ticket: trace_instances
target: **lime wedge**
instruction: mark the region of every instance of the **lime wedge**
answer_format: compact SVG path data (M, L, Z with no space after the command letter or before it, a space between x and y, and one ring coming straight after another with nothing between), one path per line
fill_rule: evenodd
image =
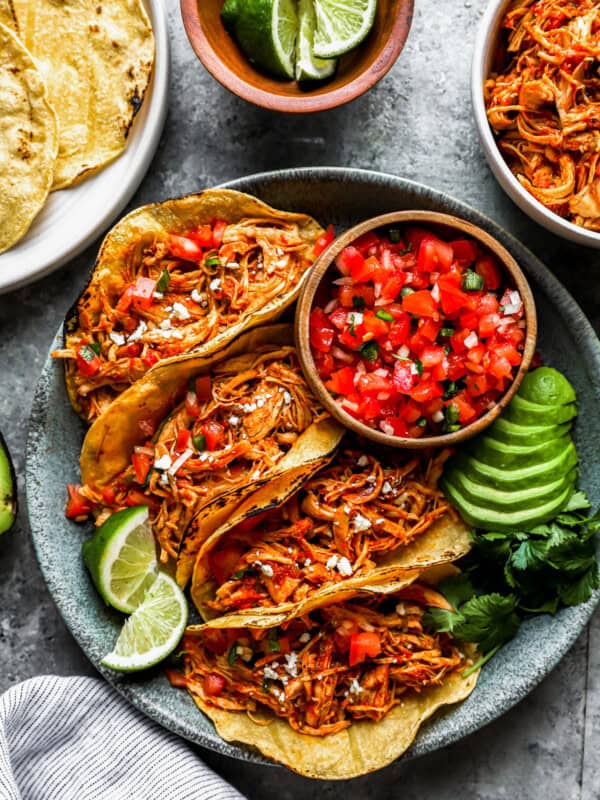
M102 665L117 671L130 672L146 669L155 665L168 656L177 646L183 634L188 619L188 606L184 594L171 577L164 573L159 573L142 602L124 624L113 651L102 660Z
M295 73L297 81L310 80L322 80L329 77L334 73L337 63L335 59L320 59L315 57L313 53L313 41L316 22L313 0L299 0L298 10L299 26L296 53L296 68Z
M248 58L259 66L278 76L293 79L294 72L295 47L298 23L295 0L227 0L222 10L222 18L224 23L234 34L240 46Z
M154 538L148 522L148 506L139 506L120 511L109 517L83 545L83 559L99 592L107 604L125 613L131 613L136 609L157 577L157 562Z
M367 35L374 23L377 0L314 0L317 23L314 39L314 55L320 58L331 58L340 56L356 47Z

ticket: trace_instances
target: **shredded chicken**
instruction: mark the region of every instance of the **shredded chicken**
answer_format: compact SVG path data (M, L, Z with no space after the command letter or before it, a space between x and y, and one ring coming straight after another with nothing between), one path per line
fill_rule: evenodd
M514 0L504 20L506 40L498 60L503 65L485 81L484 92L489 122L497 136L500 149L518 180L536 199L553 212L582 227L600 231L600 5L594 0Z
M471 662L447 633L427 633L423 624L424 606L404 598L401 592L393 597L359 600L342 605L333 605L291 622L285 629L255 630L202 628L187 631L182 643L185 676L177 679L175 685L184 686L205 705L232 711L246 711L249 715L268 710L287 720L291 727L304 734L320 736L336 733L360 719L380 720L409 693L420 692L428 687L441 684L449 673L463 669ZM371 645L377 652L366 654L350 650L353 635L368 631Z
M81 494L91 502L99 524L113 511L144 501L150 505L152 526L161 548L162 560L176 558L183 533L196 512L216 497L236 488L251 484L268 475L307 427L327 416L311 394L302 377L295 349L287 346L276 348L271 346L258 349L252 360L244 359L245 370L238 371L239 359L232 359L216 366L212 373L210 399L199 402L197 408L191 409L188 401L180 403L158 427L155 435L141 450L149 454L152 466L145 486L139 485L133 463L114 480L111 498L103 491L87 486L81 487ZM207 425L215 440L212 448L206 439ZM184 449L177 445L183 431L188 441Z
M76 327L66 335L65 347L52 352L54 357L65 359L67 379L76 389L78 402L87 420L92 421L101 414L111 401L159 360L188 352L214 338L239 321L256 313L287 292L295 285L312 260L311 246L302 238L298 225L275 220L245 219L238 223L227 225L219 249L205 251L202 264L176 258L171 254L169 242L158 236L146 236L130 244L124 254L122 274L108 285L92 282L78 304ZM163 290L156 292L149 308L136 308L135 304L122 304L124 293L140 277L151 278ZM103 362L96 373L87 377L79 372L77 365L77 350L82 345L92 345Z
M377 559L412 542L430 528L434 521L449 512L449 506L441 492L426 480L429 466L423 471L418 457L392 466L385 466L379 459L352 451L337 457L334 463L305 484L302 490L281 507L245 522L240 530L231 531L209 557L213 579L219 583L214 600L207 604L220 614L253 607L266 607L288 602L298 603L317 589L369 572L377 565ZM226 564L228 569L224 577L222 564Z

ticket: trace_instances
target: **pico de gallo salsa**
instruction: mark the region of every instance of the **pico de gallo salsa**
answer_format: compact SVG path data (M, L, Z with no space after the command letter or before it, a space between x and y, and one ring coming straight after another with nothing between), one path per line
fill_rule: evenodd
M310 345L318 373L341 408L356 419L387 434L413 438L457 431L479 418L496 404L512 383L521 361L526 336L523 301L519 293L510 283L495 257L470 237L447 240L425 227L408 226L368 232L343 249L334 262L339 276L333 280L328 298L313 307L310 317Z

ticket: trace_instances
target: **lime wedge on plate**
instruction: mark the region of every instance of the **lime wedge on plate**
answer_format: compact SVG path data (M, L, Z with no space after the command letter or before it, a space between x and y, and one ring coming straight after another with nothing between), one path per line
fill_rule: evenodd
M241 48L250 60L277 76L294 79L295 48L298 23L295 0L226 0L221 12L223 22L234 34Z
M314 0L317 23L314 40L314 55L320 58L331 58L340 56L356 47L367 36L374 22L376 10L376 0Z
M168 656L177 646L183 634L188 619L188 606L184 594L171 577L164 573L159 573L142 602L124 624L113 651L102 660L102 665L116 671L131 672L152 667Z
M296 80L300 81L309 80L321 80L329 77L334 73L337 63L336 59L320 59L315 57L313 53L313 41L316 22L313 0L299 0L298 10L299 26L296 50Z
M82 548L84 561L90 572L97 589L107 604L125 613L131 613L136 609L155 580L158 573L154 538L148 522L148 506L137 506L117 512L107 519L89 540L85 541Z

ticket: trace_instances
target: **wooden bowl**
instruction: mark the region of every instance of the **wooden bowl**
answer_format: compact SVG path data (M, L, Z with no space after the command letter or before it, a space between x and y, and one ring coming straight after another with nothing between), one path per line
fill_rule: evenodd
M534 298L525 276L515 260L499 242L479 227L454 216L429 211L410 210L385 214L368 220L343 233L325 250L313 266L297 305L295 321L295 337L299 358L304 375L314 394L335 419L354 432L379 444L399 448L423 449L429 447L455 446L481 432L496 419L512 398L529 368L535 351L537 335L537 319ZM337 272L333 276L334 261L338 254L360 236L369 231L399 224L417 224L426 226L445 237L458 238L466 235L474 239L495 256L501 266L510 276L521 296L524 306L524 318L527 324L525 345L521 364L512 384L495 406L472 423L455 432L434 436L425 436L421 438L404 438L383 433L357 420L345 411L336 403L319 376L313 358L309 340L309 317L317 293L323 282L339 276Z
M220 14L223 0L180 0L184 25L193 49L207 70L224 86L238 96L256 105L272 110L296 113L306 113L330 109L349 102L367 91L387 73L398 57L405 43L412 20L414 0L378 0L376 18L372 29L363 43L340 59L335 75L327 81L300 85L296 82L274 78L261 71L251 63L222 24Z

